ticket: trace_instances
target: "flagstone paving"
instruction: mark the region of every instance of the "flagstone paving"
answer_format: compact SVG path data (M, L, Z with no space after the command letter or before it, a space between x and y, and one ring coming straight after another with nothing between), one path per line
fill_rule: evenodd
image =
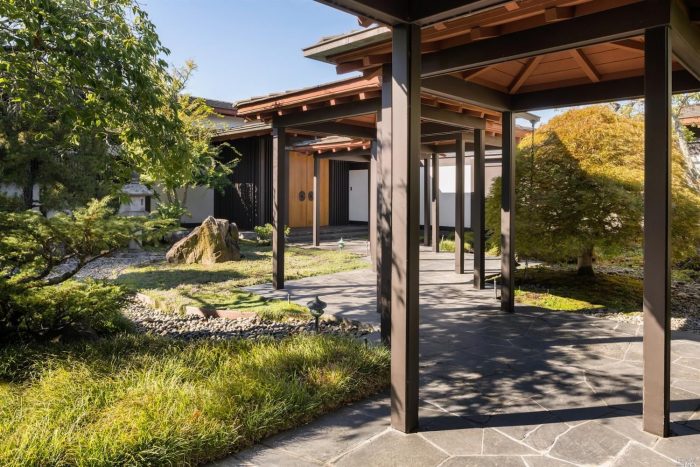
M454 466L534 466L597 465L700 466L700 338L697 334L674 333L672 347L672 437L663 439L641 431L641 326L575 314L549 312L529 307L518 307L515 314L502 314L492 290L476 291L471 287L469 274L458 276L451 272L453 255L421 252L420 398L420 427L416 433L406 435L390 429L388 393L346 407L304 426L275 436L217 465ZM330 304L327 312L378 324L374 303L376 278L367 269L289 282L292 299L303 303L317 293ZM497 260L490 260L489 267L497 269ZM275 293L257 287L258 293Z

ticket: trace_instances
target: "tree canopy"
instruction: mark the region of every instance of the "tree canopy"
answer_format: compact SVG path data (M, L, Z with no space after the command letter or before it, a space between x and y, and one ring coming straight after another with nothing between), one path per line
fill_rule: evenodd
M17 183L23 188L25 207L31 207L33 185L38 182L43 188L42 199L55 205L82 203L111 189L110 183L118 184L127 177L130 170L120 149L122 144L138 139L142 145L154 148L159 147L176 122L159 111L164 97L163 81L167 79L167 63L161 58L169 52L161 45L153 25L144 11L132 0L4 0L0 4L0 168L0 181Z
M592 106L568 111L551 119L531 136L525 137L519 146L516 158L516 251L519 256L552 261L566 261L577 258L580 272L592 273L592 261L595 250L618 251L641 243L643 222L644 123L642 118L615 112L610 106ZM673 182L672 186L673 206L672 230L674 258L679 259L696 254L700 243L700 195L688 176L688 166L675 144L672 161ZM500 231L500 205L501 183L497 178L487 200L487 227L494 232ZM497 242L498 236L493 235L490 241Z

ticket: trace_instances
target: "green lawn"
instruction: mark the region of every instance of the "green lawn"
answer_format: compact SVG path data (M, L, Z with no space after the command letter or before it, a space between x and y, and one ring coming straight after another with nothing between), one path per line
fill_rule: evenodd
M572 269L558 269L542 266L516 271L516 300L520 303L536 306L548 309L566 311L583 311L596 310L627 313L641 311L642 303L642 283L641 279L625 275L597 272L595 276L580 276Z
M193 465L225 456L276 432L308 422L323 413L386 388L389 381L389 351L382 347L366 345L356 340L325 335L301 335L278 341L205 341L185 343L158 337L124 335L87 343L0 347L0 465Z
M256 312L263 317L274 318L303 313L305 309L296 305L278 301L267 301L260 296L242 291L241 288L271 281L271 247L257 245L251 242L242 242L241 247L244 257L241 261L224 263L209 266L197 265L172 265L165 263L127 269L117 278L116 282L133 290L137 290L155 299L161 309L174 312L181 311L185 305L193 305L213 309L233 309ZM369 263L356 254L334 250L309 249L293 247L286 249L285 260L285 278L289 280L318 275L369 267Z

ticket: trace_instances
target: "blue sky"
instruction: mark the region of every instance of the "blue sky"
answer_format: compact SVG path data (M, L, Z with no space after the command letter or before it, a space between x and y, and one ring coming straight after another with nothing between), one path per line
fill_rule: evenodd
M318 41L322 37L360 28L355 17L310 0L143 0L142 4L156 26L162 43L172 51L167 60L173 64L181 65L189 58L199 66L189 85L189 92L197 96L230 101L342 79L349 75L337 75L333 66L303 57L301 49Z

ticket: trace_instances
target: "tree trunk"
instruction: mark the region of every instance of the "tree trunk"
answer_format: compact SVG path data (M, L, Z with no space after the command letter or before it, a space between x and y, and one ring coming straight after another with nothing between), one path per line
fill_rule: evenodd
M585 276L594 276L593 265L593 246L589 247L584 247L581 251L577 263L577 274Z

